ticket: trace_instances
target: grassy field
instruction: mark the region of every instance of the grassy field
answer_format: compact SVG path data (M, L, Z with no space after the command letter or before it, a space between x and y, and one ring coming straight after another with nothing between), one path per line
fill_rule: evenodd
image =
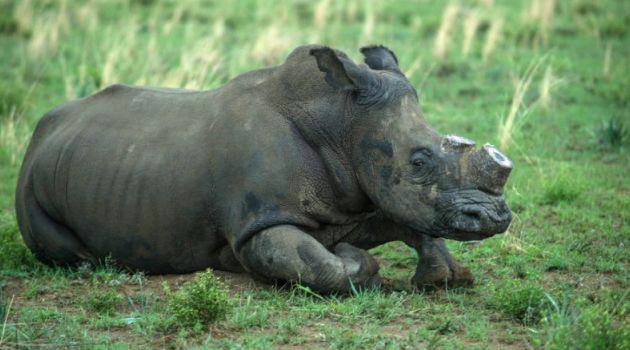
M630 2L613 0L443 1L269 1L47 0L0 0L0 348L304 348L551 349L630 349L629 247L630 243L630 141ZM115 82L201 89L215 88L243 72L280 63L296 45L315 42L335 46L359 61L359 46L382 42L397 54L402 68L419 92L426 119L438 130L498 145L516 164L507 188L507 197L515 218L508 233L477 243L448 242L455 256L472 269L477 279L475 287L428 292L412 290L409 282L418 260L412 250L396 242L373 250L389 285L382 291L360 291L351 296L321 296L301 286L276 287L257 284L246 276L214 272L221 282L214 287L207 276L147 276L119 271L109 263L72 269L51 269L36 262L20 240L13 207L17 172L33 127L44 112L65 101L84 96ZM218 320L196 323L195 308L210 312ZM187 280L200 288L179 289Z

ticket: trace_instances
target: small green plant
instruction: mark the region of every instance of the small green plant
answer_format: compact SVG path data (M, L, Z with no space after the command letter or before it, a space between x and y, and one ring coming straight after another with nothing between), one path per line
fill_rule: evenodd
M19 110L23 108L27 93L27 91L22 85L18 84L10 85L0 84L0 119L6 118L10 113L13 108Z
M545 294L543 288L530 282L525 282L518 280L506 282L499 286L497 286L489 298L488 302L488 306L505 314L525 324L536 324L542 317L547 304Z
M0 3L0 33L8 35L15 34L18 30L18 24L13 15L12 7L4 3Z
M627 26L623 18L619 16L610 15L600 19L599 23L600 27L600 32L602 36L606 38L617 37L624 37L628 32Z
M12 215L0 215L0 269L5 270L20 270L26 268L38 266L39 264L24 244L22 240L17 226Z
M83 297L81 301L81 305L86 309L100 314L112 314L115 310L122 300L122 297L116 292L112 290L99 290L99 286L95 285L92 290Z
M597 131L598 141L601 146L608 149L614 148L618 148L623 145L626 140L628 136L628 131L622 121L616 118L612 118L607 121L602 122Z
M582 187L578 177L567 168L561 164L559 168L554 174L550 174L550 178L545 181L543 187L543 195L542 202L543 204L554 205L563 202L572 202L578 198L582 191Z
M180 325L187 327L195 326L197 324L205 325L211 322L225 318L232 306L225 286L213 274L211 270L197 274L193 280L187 282L176 292L171 292L169 287L165 284L165 290L167 297L168 310Z
M9 302L4 296L4 294L0 285L0 323L3 322L6 317L8 312Z
M597 304L585 306L581 309L578 305L574 305L565 294L562 301L558 302L548 295L550 309L542 323L546 326L543 334L543 344L545 349L559 350L578 349L587 349L591 350L602 349L620 350L630 348L630 322L623 316L627 314L620 309L620 304L612 305Z

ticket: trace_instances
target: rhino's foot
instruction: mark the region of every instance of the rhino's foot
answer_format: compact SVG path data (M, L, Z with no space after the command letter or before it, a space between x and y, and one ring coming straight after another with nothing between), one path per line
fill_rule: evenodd
M259 232L246 242L238 253L245 269L253 275L261 279L272 280L280 280L288 282L298 282L319 292L328 293L349 293L355 288L373 287L379 284L378 273L378 265L375 259L364 250L355 247L349 244L342 243L335 246L332 252L311 236L293 225L279 225L271 227Z
M423 240L421 249L418 250L419 256L418 266L415 274L412 280L412 284L416 287L422 289L428 289L471 286L474 284L474 278L470 270L462 265L453 258L447 249L443 239L437 239L426 236Z
M347 243L339 243L334 248L334 254L342 260L350 278L355 287L368 288L378 288L381 286L382 282L378 274L379 266L375 258L366 251L362 249L353 246Z

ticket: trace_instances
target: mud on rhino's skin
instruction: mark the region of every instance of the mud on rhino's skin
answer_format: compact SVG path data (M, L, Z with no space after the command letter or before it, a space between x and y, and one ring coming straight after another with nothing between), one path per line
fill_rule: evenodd
M472 141L456 136L441 136L426 123L419 108L417 94L399 68L395 54L380 45L361 49L367 65L356 65L342 52L318 45L297 47L282 65L242 74L215 91L195 91L113 85L91 96L64 104L44 115L35 130L20 173L16 199L17 218L25 243L43 263L63 265L110 256L120 265L153 273L182 273L208 268L246 272L265 280L298 280L320 291L347 291L354 285L379 284L377 262L364 250L397 239L417 249L421 259L413 282L418 285L472 283L472 275L449 255L442 239L479 240L507 230L511 217L501 193L512 166L508 159L489 144L477 151Z

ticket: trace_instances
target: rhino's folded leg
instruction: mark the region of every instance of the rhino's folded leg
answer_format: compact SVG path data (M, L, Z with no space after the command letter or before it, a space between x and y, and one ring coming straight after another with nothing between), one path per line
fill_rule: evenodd
M375 258L366 251L366 250L358 248L348 243L343 242L337 244L333 249L335 254L343 261L346 266L351 266L358 263L359 265L359 271L354 276L352 280L355 286L368 287L380 287L381 283L381 280L378 274L379 266Z
M444 239L440 238L433 238L423 234L420 247L416 247L419 257L418 267L412 281L415 286L420 288L469 286L474 283L474 278L470 270L463 266L452 257L445 244Z
M372 283L377 279L378 265L375 260L364 251L347 244L340 244L335 247L335 254L329 251L314 238L294 226L286 225L281 225L264 230L253 236L242 248L238 253L240 260L249 272L264 279L294 281L299 282L321 292L349 292L353 286L362 286Z

